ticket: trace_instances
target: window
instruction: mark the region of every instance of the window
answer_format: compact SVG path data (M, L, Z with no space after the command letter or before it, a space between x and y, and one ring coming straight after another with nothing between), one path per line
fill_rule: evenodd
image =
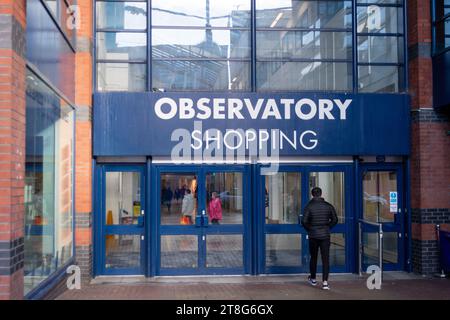
M358 92L398 92L403 90L404 46L403 13L402 1L395 0L385 1L378 1L358 0L357 5L357 30L358 74Z
M73 108L53 91L33 73L27 72L26 108L26 167L24 201L25 205L25 254L24 258L25 288L26 294L49 276L64 265L73 255L73 183L74 113Z
M274 90L285 91L309 90L332 91L347 91L352 90L352 1L344 1L256 0L256 62L257 90L264 91Z
M434 55L444 51L448 50L450 47L450 0L434 0L434 12L433 29L434 51Z
M206 1L202 0L179 1L175 0L152 0L152 87L169 91L188 91L192 90L207 91L234 91L251 90L250 79L251 72L250 68L251 42L250 27L251 23L250 0L231 0L227 1L215 0Z
M96 48L97 70L97 91L146 91L147 79L147 1L96 1Z

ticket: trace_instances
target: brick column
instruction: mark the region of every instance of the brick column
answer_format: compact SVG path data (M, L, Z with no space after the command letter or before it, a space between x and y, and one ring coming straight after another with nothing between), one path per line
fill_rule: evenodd
M76 131L76 188L75 192L76 220L76 257L78 265L81 267L83 281L89 281L92 275L92 195L92 125L92 23L93 19L92 6L93 0L78 0L79 9L81 21L81 28L77 30L77 34L76 43L77 43L75 80L75 101L77 108Z
M436 112L433 108L433 85L431 47L431 14L430 1L414 0L407 1L408 9L408 38L410 92L412 97L412 140L411 173L412 241L412 262L414 271L423 274L432 274L438 272L439 265L435 226L441 223L442 229L450 229L450 163L449 159L450 149L450 138L448 134L450 124L448 115Z
M0 0L0 299L22 299L24 294L23 273L24 249L24 185L25 163L25 94L26 90L25 47L26 17L25 10L26 0Z

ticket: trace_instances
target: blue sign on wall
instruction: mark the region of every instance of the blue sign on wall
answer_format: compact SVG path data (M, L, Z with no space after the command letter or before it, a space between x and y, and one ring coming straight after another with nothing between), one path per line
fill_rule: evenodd
M281 156L316 155L408 155L410 151L410 121L409 96L402 94L362 94L280 93L95 93L94 98L94 156L162 156L181 155L185 156L226 154L231 152L262 156L277 153Z

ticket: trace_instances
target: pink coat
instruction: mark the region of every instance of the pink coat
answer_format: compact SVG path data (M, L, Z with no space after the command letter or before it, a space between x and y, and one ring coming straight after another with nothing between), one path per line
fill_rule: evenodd
M214 198L216 199L212 199L209 204L209 213L211 221L213 219L222 220L222 209L221 202L219 198Z

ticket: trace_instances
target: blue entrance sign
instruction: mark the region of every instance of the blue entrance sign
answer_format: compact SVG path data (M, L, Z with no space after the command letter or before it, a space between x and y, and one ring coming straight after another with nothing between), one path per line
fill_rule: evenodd
M272 94L248 93L96 93L94 97L94 156L170 156L176 154L193 155L199 153L213 155L232 152L248 155L267 155L276 153L282 156L313 155L408 155L410 151L409 146L409 96L401 94L353 94L281 93Z

